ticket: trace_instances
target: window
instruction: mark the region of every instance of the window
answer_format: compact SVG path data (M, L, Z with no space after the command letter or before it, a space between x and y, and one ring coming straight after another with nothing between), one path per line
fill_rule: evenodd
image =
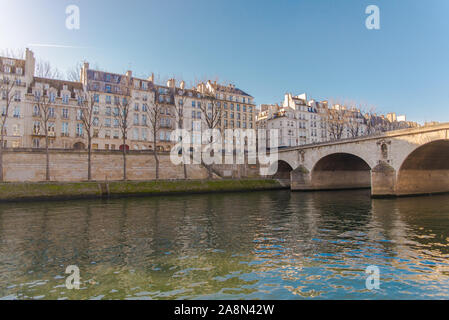
M142 140L147 141L147 130L143 129L142 130Z
M11 71L11 67L9 66L4 66L4 72L6 73L10 73Z
M68 104L69 102L69 95L66 94L62 96L62 101L64 104Z
M119 120L118 119L114 119L114 127L117 128L119 127Z
M50 92L49 97L50 102L52 102L52 104L55 100L56 95L55 94L54 92Z
M62 118L64 119L68 119L69 117L69 110L67 109L62 109Z
M139 109L139 105L137 102L134 107L134 110L138 112L140 108Z
M78 125L77 123L76 130L76 136L78 137L82 137L83 135L83 124L79 123Z
M139 130L138 128L134 128L133 131L133 140L139 140Z
M106 101L105 99L106 103L107 104L111 104L112 101L111 96L106 96Z
M18 118L20 118L20 107L16 107L14 108L13 117Z
M67 136L69 135L68 128L68 123L66 122L62 122L62 127L61 132L62 130L62 136Z
M142 105L142 110L143 112L147 112L147 105L145 104Z
M94 117L93 120L93 126L97 127L99 124L99 118L98 117Z
M134 122L133 120L134 125L139 125L139 115L138 114L134 114Z
M53 122L49 122L48 125L48 136L53 137L55 136L55 123Z
M142 125L146 126L147 124L147 116L146 115L142 115Z
M16 70L16 74L21 75L23 74L23 69L21 67L17 67Z
M37 139L33 139L33 148L39 148L40 147L39 144L40 144L39 141L41 140Z
M33 134L39 135L40 133L40 121L34 121L33 126Z
M111 119L110 118L106 118L105 121L105 127L111 127Z
M55 118L55 109L52 107L51 106L48 110L48 114L49 118Z

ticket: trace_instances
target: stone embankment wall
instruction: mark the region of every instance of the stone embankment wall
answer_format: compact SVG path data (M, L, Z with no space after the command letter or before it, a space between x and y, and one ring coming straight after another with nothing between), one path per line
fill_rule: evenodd
M4 150L4 172L5 182L40 182L45 180L46 155L44 150ZM65 182L87 181L87 151L61 150L50 150L50 173L51 181ZM94 151L92 155L92 178L96 181L114 181L123 179L123 159L121 151ZM152 152L130 151L127 156L127 180L140 181L152 180L156 178L155 160ZM169 153L159 153L160 167L160 180L184 179L183 165L175 166L171 161ZM217 173L223 172L223 178L258 178L258 166L242 165L229 165L221 169L216 165ZM206 168L201 165L187 165L188 179L200 180L209 177Z

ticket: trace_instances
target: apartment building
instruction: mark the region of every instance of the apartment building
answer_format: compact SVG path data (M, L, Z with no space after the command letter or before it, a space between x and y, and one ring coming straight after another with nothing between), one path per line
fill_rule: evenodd
M0 79L1 83L0 92L0 103L1 117L8 117L8 121L6 121L4 131L4 143L5 147L9 147L18 148L26 146L24 139L26 132L28 132L25 119L26 110L25 106L25 102L27 91L34 79L35 61L34 55L28 48L25 53L25 59L17 59L6 57L0 57ZM6 112L6 99L10 99L11 103L7 115Z
M207 129L205 109L213 97L215 102L221 110L218 129L236 128L249 129L256 127L256 109L253 97L232 85L225 86L208 81L190 89L186 89L184 81L177 83L175 79L169 79L165 85L156 84L153 75L147 79L134 78L132 71L121 74L91 69L88 62L83 64L79 82L34 77L36 63L33 52L27 49L24 59L15 59L0 57L0 79L11 79L15 83L13 100L7 116L5 132L5 146L11 148L45 148L45 133L39 102L45 97L49 104L49 117L47 125L50 148L67 149L85 149L87 145L87 129L82 120L84 103L87 96L94 100L92 128L92 149L97 150L120 150L124 148L132 150L153 150L154 138L150 119L155 103L160 107L160 116L156 141L157 151L170 151L174 143L171 139L172 132L179 128L200 132ZM123 133L119 114L126 104L128 112L126 144L123 143ZM4 95L1 91L0 110L5 110ZM201 135L194 137L195 142L201 142Z
M260 111L257 117L257 127L266 131L267 146L270 142L270 136L268 133L270 129L278 129L278 145L280 148L300 146L301 145L319 143L328 141L359 137L370 134L374 134L386 131L410 127L415 125L401 120L406 118L404 116L396 117L396 114L392 113L388 114L387 117L374 114L363 114L359 109L338 104L330 105L328 101L324 101L308 100L306 93L295 96L287 92L282 105L261 105Z

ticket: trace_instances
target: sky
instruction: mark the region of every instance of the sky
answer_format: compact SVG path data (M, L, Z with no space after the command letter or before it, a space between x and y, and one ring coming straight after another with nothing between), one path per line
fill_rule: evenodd
M191 83L207 78L233 84L253 96L258 104L280 103L287 92L296 95L306 92L309 98L356 103L380 113L394 112L407 115L408 120L420 122L433 121L449 122L449 0L294 0L261 1L257 0L183 0L145 0L0 0L0 49L23 49L29 47L39 59L48 60L61 71L72 68L81 60L107 71L121 73L131 69L136 76L147 77L153 73L161 80L171 77ZM364 24L368 16L365 12L368 5L377 5L380 10L380 30L368 30ZM66 7L76 4L80 10L80 30L66 29Z

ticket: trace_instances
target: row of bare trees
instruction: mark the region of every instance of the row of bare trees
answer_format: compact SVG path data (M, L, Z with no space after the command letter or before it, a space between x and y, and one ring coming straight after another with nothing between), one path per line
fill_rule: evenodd
M388 130L388 124L375 114L374 108L367 109L360 107L359 108L354 105L344 106L338 104L331 107L326 106L324 109L324 121L325 129L331 140L338 140L344 138L345 131L347 130L348 134L351 138L356 138L362 135L371 135L383 131Z
M170 114L175 115L178 129L184 129L185 107L188 92L183 88L179 90L171 87L168 93L171 99L171 104L164 99L159 99L159 94L156 90L154 99L150 102L145 110L151 133L156 171L156 179L160 179L160 162L158 156L158 137L161 127L161 121L164 116L163 110L170 109ZM87 171L88 181L92 180L92 149L93 141L102 128L96 116L98 109L94 92L87 90L79 94L79 116L86 134L88 158ZM36 113L39 125L35 130L45 141L46 166L45 179L50 182L50 142L53 137L50 134L49 126L55 115L54 108L49 89L42 88L41 92L37 89L34 94L34 104L37 108ZM15 102L14 98L17 85L17 79L3 78L0 82L0 90L4 104L0 119L0 182L4 181L3 172L3 156L5 144L5 135L8 117ZM116 102L117 111L114 116L118 121L122 141L123 163L123 179L127 181L127 155L128 151L127 142L130 128L131 104L130 95ZM214 129L220 126L222 118L222 109L214 93L208 90L202 90L201 94L203 99L200 107L204 122L208 129ZM40 61L36 66L36 76L49 79L62 79L62 73L47 62ZM79 81L80 63L68 73L68 79L74 81ZM184 160L183 168L184 178L187 179L187 168ZM204 164L208 171L209 177L213 177L211 167ZM183 156L187 156L187 150L182 150ZM130 91L131 83L126 88Z

